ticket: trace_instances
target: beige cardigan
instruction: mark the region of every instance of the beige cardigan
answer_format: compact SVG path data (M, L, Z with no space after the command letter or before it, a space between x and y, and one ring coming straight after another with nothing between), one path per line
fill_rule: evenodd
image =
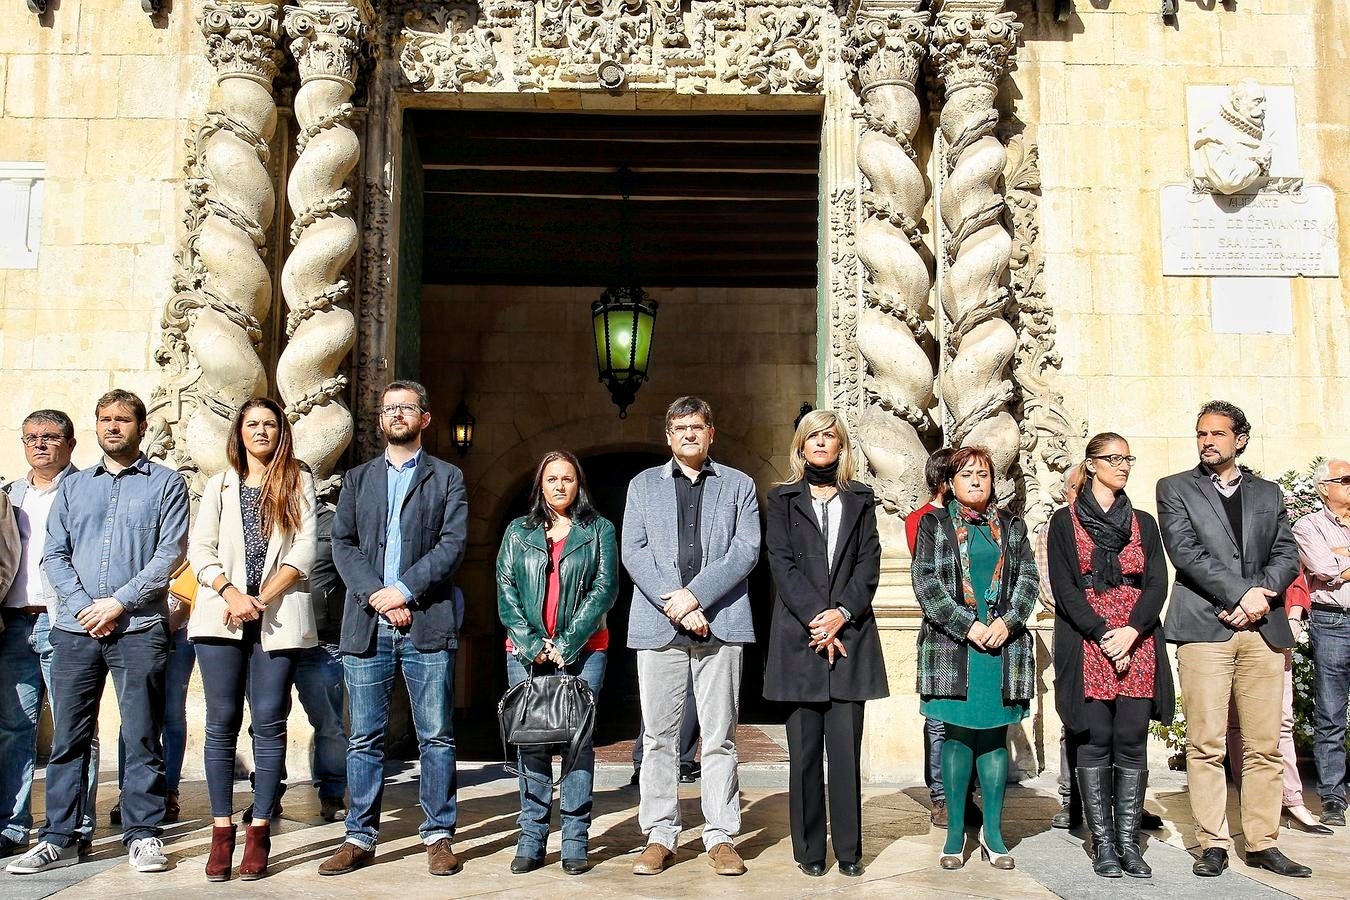
M189 638L239 639L241 629L224 625L225 602L210 585L222 572L236 588L244 589L247 583L245 546L238 474L232 468L211 477L204 488L190 540L188 557L200 585L188 625ZM262 615L261 642L264 650L275 651L314 647L317 643L316 623L307 581L316 551L316 500L314 483L310 473L301 471L301 529L296 533L283 538L275 529L268 541L262 580L264 584L285 564L298 570L302 577L284 594L270 604Z

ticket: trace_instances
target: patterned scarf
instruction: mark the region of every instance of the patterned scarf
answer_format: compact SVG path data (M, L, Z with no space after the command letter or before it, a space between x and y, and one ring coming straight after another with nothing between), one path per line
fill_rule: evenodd
M979 607L973 586L968 543L970 526L988 525L993 543L999 548L999 556L994 568L989 587L985 593L986 607L991 617L1000 593L1004 559L1001 542L1001 530L996 508L991 504L984 513L979 513L960 504L956 499L948 502L947 509L954 524L960 562L964 603L973 610Z

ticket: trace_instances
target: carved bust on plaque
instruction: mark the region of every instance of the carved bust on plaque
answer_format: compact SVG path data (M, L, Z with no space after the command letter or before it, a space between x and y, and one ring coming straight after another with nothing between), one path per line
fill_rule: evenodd
M1194 147L1200 168L1196 186L1227 195L1245 191L1270 174L1272 149L1265 136L1266 98L1264 89L1254 80L1245 80L1232 88L1214 117L1200 126L1195 133Z

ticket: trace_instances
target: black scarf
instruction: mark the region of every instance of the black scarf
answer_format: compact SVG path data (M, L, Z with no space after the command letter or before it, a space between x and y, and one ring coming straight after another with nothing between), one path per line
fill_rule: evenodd
M1099 594L1123 583L1119 554L1130 542L1133 524L1133 511L1129 498L1123 491L1117 495L1109 511L1103 511L1088 485L1079 492L1075 505L1075 511L1080 523L1094 543L1091 564L1092 587Z
M805 467L805 478L809 485L822 486L833 485L837 483L838 457L834 462L825 467L820 467L807 463Z

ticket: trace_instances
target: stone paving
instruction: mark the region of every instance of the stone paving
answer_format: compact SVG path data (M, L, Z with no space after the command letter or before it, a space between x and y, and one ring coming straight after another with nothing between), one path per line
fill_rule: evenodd
M386 816L376 864L347 876L323 879L315 870L342 838L343 825L322 823L312 791L292 787L275 834L270 877L255 883L207 884L202 873L210 836L205 787L200 781L184 783L184 820L166 831L173 871L152 876L129 871L116 832L101 828L91 861L47 875L19 877L0 874L0 898L168 896L205 892L221 897L396 897L406 899L484 896L535 898L582 891L591 897L703 898L710 895L776 898L846 894L868 897L1093 898L1282 898L1346 898L1350 893L1350 830L1323 839L1282 830L1281 847L1292 857L1314 867L1315 878L1296 881L1256 872L1239 862L1219 879L1205 882L1190 875L1191 816L1181 774L1155 770L1149 805L1166 819L1167 827L1149 838L1146 855L1157 874L1152 881L1098 879L1091 873L1081 840L1046 826L1057 805L1052 776L1009 788L1007 834L1018 865L1014 872L997 871L981 861L972 838L965 868L948 873L935 866L943 835L930 828L923 787L869 786L864 795L866 873L860 880L841 877L833 866L824 878L808 879L794 867L788 833L785 766L744 766L743 834L738 844L750 870L743 878L717 877L707 865L695 827L685 832L675 866L660 876L641 878L631 875L630 861L643 842L636 820L636 791L627 787L628 766L607 764L598 770L590 874L572 878L560 871L556 831L545 869L520 877L507 871L515 847L516 782L495 765L467 765L461 768L460 825L455 845L466 866L452 878L430 877L416 832L422 816L416 805L416 767L391 772L385 797ZM700 823L696 785L681 791L685 823ZM246 782L240 782L239 803L246 802ZM100 809L104 823L110 799Z

